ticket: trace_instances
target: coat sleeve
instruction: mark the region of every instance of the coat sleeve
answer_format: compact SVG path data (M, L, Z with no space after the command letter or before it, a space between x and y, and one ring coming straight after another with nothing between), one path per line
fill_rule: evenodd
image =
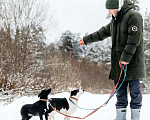
M142 36L143 32L143 20L140 14L138 12L137 14L131 15L131 16L128 22L128 32L127 43L125 47L123 52L122 53L120 60L121 61L129 62L130 63L131 58L132 58L137 48L137 47L140 43L142 39L143 35Z
M86 46L88 43L96 42L104 39L110 36L111 36L110 29L110 22L109 24L103 27L97 31L89 35L83 37L83 39Z

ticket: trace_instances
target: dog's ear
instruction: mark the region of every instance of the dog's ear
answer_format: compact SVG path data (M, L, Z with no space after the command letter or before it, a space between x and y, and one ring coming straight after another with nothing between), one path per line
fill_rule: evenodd
M42 90L40 94L39 93L38 97L41 97L42 94L45 90L46 89Z
M70 96L73 96L73 92L72 90Z
M40 97L41 97L41 93L37 96Z
M50 88L48 89L49 93L50 93L52 89Z

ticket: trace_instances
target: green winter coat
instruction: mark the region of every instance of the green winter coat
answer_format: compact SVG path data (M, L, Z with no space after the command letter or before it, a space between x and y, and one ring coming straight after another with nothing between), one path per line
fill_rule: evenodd
M103 40L106 38L111 36L112 40L111 57L111 69L110 76L109 78L113 80L118 80L119 78L120 72L119 61L122 61L129 62L128 66L127 67L127 73L126 80L134 80L140 78L144 78L146 74L145 65L144 51L143 36L143 20L141 16L138 12L134 11L133 8L135 7L131 2L127 0L124 4L121 9L118 13L116 18L112 17L112 19L110 23L104 27L93 33L84 37L83 38L85 45L87 45L89 43Z

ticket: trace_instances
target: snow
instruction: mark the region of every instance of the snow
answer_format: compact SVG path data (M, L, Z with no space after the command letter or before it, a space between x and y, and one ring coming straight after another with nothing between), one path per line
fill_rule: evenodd
M4 102L0 102L0 119L3 120L21 120L20 111L22 105L30 103L33 103L38 100L38 97L36 96L30 97L24 96L22 97L17 99L13 102L7 105L4 105ZM83 94L82 94L79 100L79 106L85 108L96 108L103 104L109 97L109 94L100 95L98 94L93 94L86 92ZM114 96L107 105L99 110L95 113L89 117L84 120L101 120L99 119L106 120L113 120L115 117L115 107L116 97ZM139 120L149 120L150 116L149 112L150 108L150 95L148 94L143 94L143 106L141 112L141 119ZM78 110L73 114L71 115L74 116L83 117L93 111L89 111L80 109L76 109ZM50 95L49 98L56 97L68 97L69 95L69 93L64 92L62 93L57 94L53 95ZM56 114L55 119L58 120L63 120L63 116L59 114ZM130 120L130 107L128 107L127 114L127 120ZM31 120L39 120L39 118L37 117L32 117ZM70 120L74 120L76 119L72 119ZM130 101L130 96L129 99Z

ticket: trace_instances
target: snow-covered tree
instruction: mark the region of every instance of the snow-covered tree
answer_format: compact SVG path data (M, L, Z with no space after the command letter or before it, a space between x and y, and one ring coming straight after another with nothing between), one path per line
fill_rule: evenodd
M87 45L86 52L86 58L90 60L91 61L95 62L100 63L103 61L108 62L110 62L111 56L111 51L110 53L111 49L111 39L109 38L103 41L98 42Z
M67 53L69 55L73 56L77 58L83 56L83 52L85 47L83 47L79 45L79 41L81 38L79 33L76 34L71 32L71 31L68 30L64 32L60 38L60 40L58 44L59 49L60 49L63 54Z
M138 6L139 2L138 0L131 0L132 4L133 2L135 6L136 4L136 6L135 10L139 11L140 9L139 4Z
M144 93L150 93L150 48L149 50L150 46L150 12L147 10L146 10L144 18L144 38L145 50L144 50L146 61L146 69L147 77L146 75L147 79L148 80L144 81Z
M150 12L146 11L145 15L144 24L144 35L145 49L146 63L147 71L147 75L150 76L150 48L149 50L150 46Z
M0 44L0 69L2 76L0 76L3 80L4 81L0 82L0 88L2 84L3 88L5 86L9 83L11 87L9 88L11 89L15 87L16 87L15 83L11 83L8 78L11 77L11 78L16 76L16 74L22 74L18 76L23 76L22 79L22 84L27 81L23 81L24 77L34 75L35 72L39 72L39 68L41 68L43 63L42 62L43 57L45 50L46 45L45 42L45 34L47 26L49 26L49 29L53 29L52 22L50 22L52 18L46 18L47 14L47 8L42 5L44 4L40 4L38 0L3 0L0 4Z

